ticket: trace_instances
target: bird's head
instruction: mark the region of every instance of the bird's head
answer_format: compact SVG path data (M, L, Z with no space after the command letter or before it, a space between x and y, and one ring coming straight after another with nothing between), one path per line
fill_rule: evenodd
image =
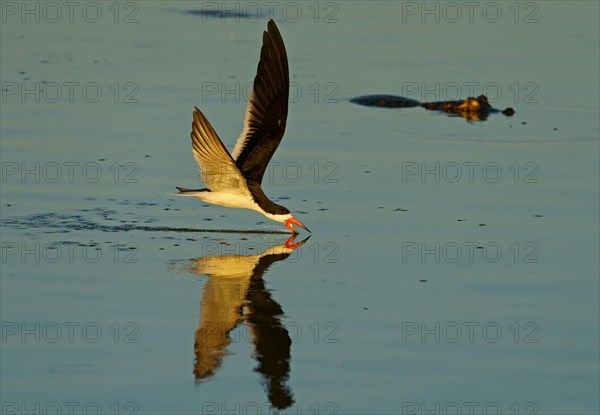
M299 231L293 227L296 225L303 228L309 232L312 232L308 228L297 219L292 216L288 209L282 206L278 206L282 212L277 214L265 213L264 211L263 213L266 217L272 220L282 223L295 234L299 233Z
M278 205L273 205L278 209L278 213L260 212L268 218L276 222L283 223L290 230L295 233L299 233L297 229L293 227L295 225L305 229L310 232L310 230L304 224L294 217L293 217L288 208Z

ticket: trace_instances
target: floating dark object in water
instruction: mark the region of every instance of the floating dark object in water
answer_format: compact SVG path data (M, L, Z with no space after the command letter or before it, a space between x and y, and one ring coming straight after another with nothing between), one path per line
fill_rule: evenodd
M214 9L207 7L200 10L190 10L184 11L188 14L194 15L198 15L203 17L203 19L207 18L218 18L224 21L228 18L233 19L238 22L242 19L255 20L261 17L255 14L251 14L240 10L231 9L233 10L228 10L221 8L216 7L216 3L214 3L215 7Z
M486 96L481 95L476 98L469 97L465 100L460 100L429 102L422 103L419 101L399 96L387 95L370 95L353 98L350 102L361 105L374 107L395 108L401 108L422 107L429 110L441 111L449 114L453 116L459 116L469 121L485 121L490 113L500 113L510 117L515 113L514 109L509 107L504 110L499 110L492 107L489 102Z

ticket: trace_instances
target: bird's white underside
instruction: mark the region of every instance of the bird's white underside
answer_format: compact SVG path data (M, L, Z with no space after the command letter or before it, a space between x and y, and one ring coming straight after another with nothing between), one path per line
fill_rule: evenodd
M210 203L233 208L242 208L254 210L259 209L258 205L253 201L252 196L241 193L233 193L218 191L211 191L209 192L198 192L195 196L204 201Z
M200 191L196 192L188 192L175 194L181 196L194 196L208 203L233 208L241 208L253 210L258 212L270 219L274 221L284 223L287 219L292 218L292 214L278 215L267 213L255 202L250 194L234 193L215 191Z

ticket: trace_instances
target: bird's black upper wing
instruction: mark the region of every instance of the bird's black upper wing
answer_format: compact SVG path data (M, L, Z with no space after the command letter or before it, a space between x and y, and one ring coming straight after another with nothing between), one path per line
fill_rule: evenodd
M254 80L252 92L247 106L243 129L232 153L237 166L248 180L260 183L269 162L280 143L285 130L288 109L289 87L289 71L286 51L280 32L272 19L268 23L268 30L263 33L263 41L256 76Z

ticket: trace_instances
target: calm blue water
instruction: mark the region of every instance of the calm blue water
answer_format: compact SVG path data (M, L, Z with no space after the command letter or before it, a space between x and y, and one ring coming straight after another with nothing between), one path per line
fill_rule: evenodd
M292 414L421 414L428 413L593 414L599 413L599 37L598 2L481 2L471 7L459 2L329 2L249 3L139 1L122 3L82 2L70 8L60 3L2 2L0 77L2 85L1 122L1 405L3 414L32 413L246 414L282 412ZM173 197L174 186L200 186L188 139L194 104L202 109L230 150L239 133L264 31L271 12L288 47L292 89L286 135L262 183L267 195L290 208L313 232L312 237L292 252L283 247L289 235L268 233L285 229L253 212L204 205L198 199ZM420 109L362 108L347 101L362 94L394 94L424 101L458 99L485 93L496 108L514 107L515 117L492 114L487 121L471 122ZM221 229L267 233L208 232Z

